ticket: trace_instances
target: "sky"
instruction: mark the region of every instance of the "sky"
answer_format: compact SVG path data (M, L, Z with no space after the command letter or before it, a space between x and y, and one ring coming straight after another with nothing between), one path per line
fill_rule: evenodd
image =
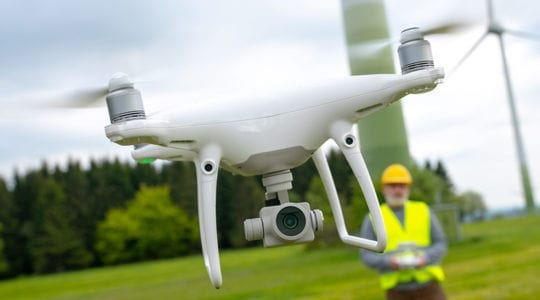
M130 159L130 150L109 142L102 129L109 123L106 107L79 109L44 109L43 105L78 89L105 85L113 73L124 72L135 78L142 93L147 114L171 106L185 106L188 110L190 103L212 99L225 102L231 98L270 94L277 90L293 88L304 83L349 75L341 2L336 0L244 1L173 1L169 0L147 1L70 1L66 0L34 1L3 0L0 11L0 90L2 94L0 116L0 176L10 181L15 173L39 167L42 161L63 165L69 160L79 160L85 164L91 159L112 158ZM482 194L489 208L520 207L524 205L498 44L494 37L488 37L464 64L431 93L406 97L402 100L411 153L417 162L442 160L458 191L474 190ZM487 13L485 1L465 1L385 0L391 37L398 37L400 31L411 26L429 26L443 21L474 20L470 28L456 34L429 37L436 65L450 71L485 30ZM540 42L506 36L505 42L527 159L536 200L540 195L540 142L535 133L540 130L537 71L540 67ZM533 0L494 1L496 19L505 27L540 34L540 5Z

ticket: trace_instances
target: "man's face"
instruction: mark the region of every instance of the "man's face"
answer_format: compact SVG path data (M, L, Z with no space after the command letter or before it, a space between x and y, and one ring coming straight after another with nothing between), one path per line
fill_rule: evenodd
M386 203L391 207L398 207L403 206L405 202L409 196L409 186L406 184L387 184L383 186L382 192L385 198Z

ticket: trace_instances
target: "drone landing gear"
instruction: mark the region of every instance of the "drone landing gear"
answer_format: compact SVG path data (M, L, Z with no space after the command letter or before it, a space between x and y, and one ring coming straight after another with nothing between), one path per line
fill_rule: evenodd
M214 145L208 145L202 149L199 158L194 160L196 166L196 170L198 185L198 208L201 242L204 260L207 271L211 281L215 288L220 288L222 284L222 278L220 265L216 219L216 197L217 181L219 164L221 157L221 151L219 147Z
M346 228L341 206L331 172L327 161L322 149L320 148L316 151L312 157L328 196L331 208L341 240L347 244L375 251L382 252L386 247L386 233L376 194L370 178L369 172L360 151L359 139L351 123L343 121L337 121L331 128L331 137L337 144L344 155L354 174L361 188L370 212L373 225L377 240L375 241L350 235Z

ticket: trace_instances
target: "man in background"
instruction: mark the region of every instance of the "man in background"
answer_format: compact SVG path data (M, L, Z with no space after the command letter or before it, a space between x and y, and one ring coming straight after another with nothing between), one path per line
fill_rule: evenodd
M378 271L380 275L380 283L382 288L386 293L386 299L447 299L439 283L445 278L440 262L447 250L447 243L441 227L435 215L424 202L408 200L412 178L409 172L404 166L397 164L392 164L384 170L381 180L382 191L385 201L381 206L382 215L387 233L388 242L385 251L381 254L362 249L361 253L363 262L369 267ZM376 239L369 215L363 222L361 233L362 237L370 239Z

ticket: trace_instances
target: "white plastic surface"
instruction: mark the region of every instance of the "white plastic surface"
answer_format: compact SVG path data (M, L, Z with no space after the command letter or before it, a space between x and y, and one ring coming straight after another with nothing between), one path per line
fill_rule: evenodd
M110 92L123 88L128 87L132 87L135 85L134 84L127 74L119 72L120 73L115 73L112 77L109 82L108 88L109 92Z
M353 123L412 92L428 90L436 85L444 76L442 69L416 71L403 75L392 74L353 76L298 92L275 96L269 99L265 97L214 103L183 103L176 109L165 110L158 114L148 115L146 120L136 120L113 124L106 127L106 134L112 141L121 145L130 145L143 143L163 146L162 152L156 151L154 158L168 159L177 151L179 159L191 160L190 155L179 158L187 152L199 153L204 145L215 143L222 149L221 166L231 172L246 176L266 174L297 167L310 158L311 154L329 139L329 127L338 120L345 120Z
M194 160L196 168L198 185L198 206L199 222L202 250L205 264L208 274L212 283L215 288L220 288L222 284L222 277L221 273L217 233L216 214L216 196L217 182L219 163L221 156L221 151L219 147L215 145L208 145L203 147L199 159ZM204 162L212 161L215 167L212 172L204 170Z
M386 232L375 190L372 183L367 167L361 154L357 135L352 128L352 124L344 121L339 121L332 126L331 135L342 151L356 178L366 199L367 204L372 217L373 226L377 239L376 241L350 235L347 230L339 198L327 160L323 152L320 148L314 153L313 158L316 167L320 175L324 187L327 193L332 211L341 240L345 243L350 245L367 249L374 251L381 252L386 248L387 241ZM345 138L353 136L356 139L351 147L345 143Z

